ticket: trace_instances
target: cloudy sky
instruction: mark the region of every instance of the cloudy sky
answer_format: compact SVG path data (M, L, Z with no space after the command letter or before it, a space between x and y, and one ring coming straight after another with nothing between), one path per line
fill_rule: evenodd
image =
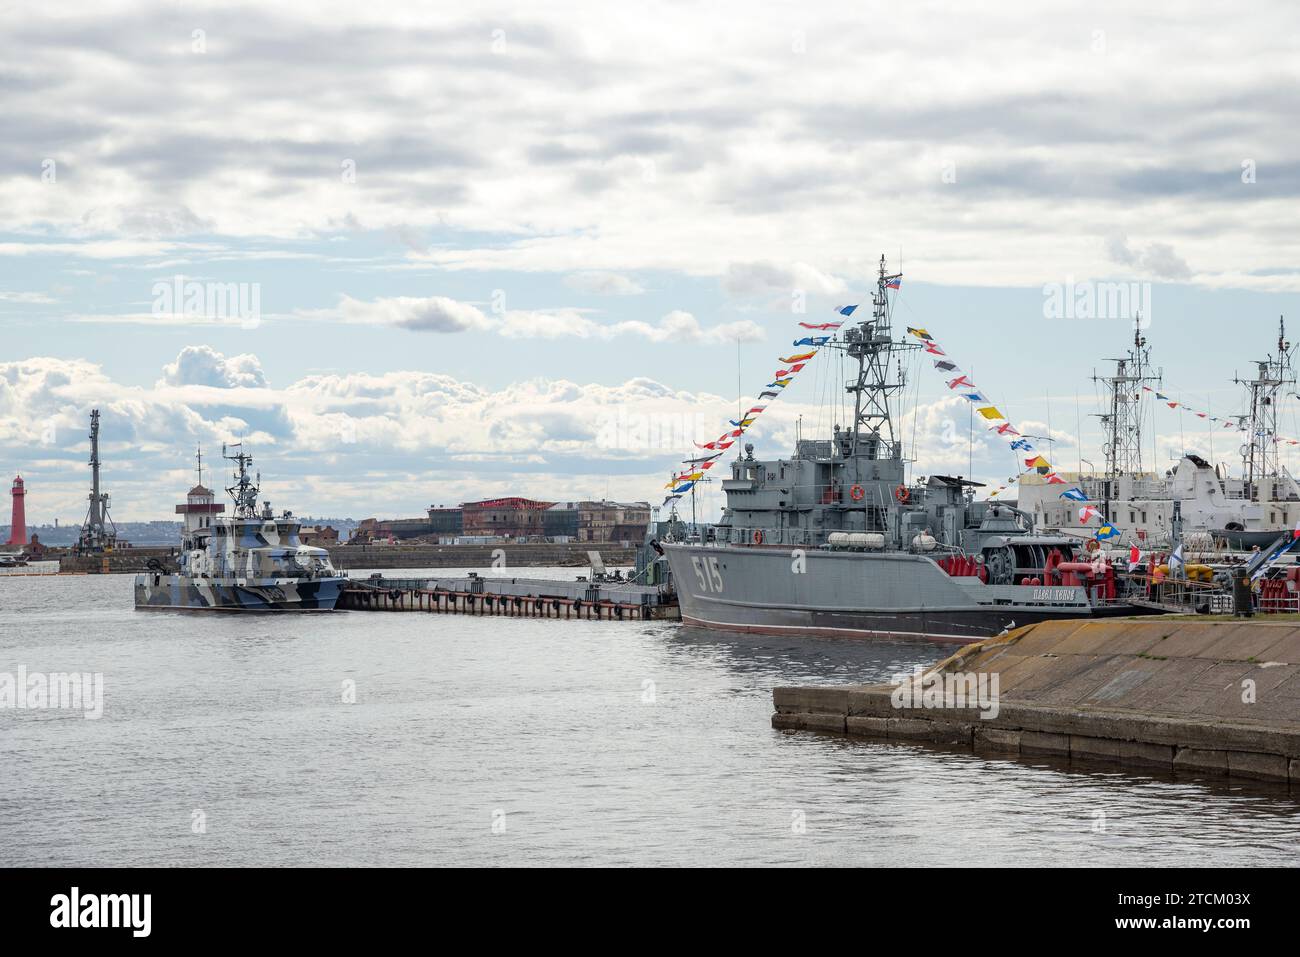
M820 321L835 305L866 300L880 254L905 272L895 324L925 325L1015 422L1058 437L1058 461L1100 460L1093 372L1125 346L1128 316L1074 320L1047 315L1045 285L1107 281L1147 284L1149 334L1170 393L1214 412L1239 412L1242 393L1230 380L1273 346L1278 315L1294 316L1300 341L1298 10L1292 5L1037 4L1034 10L975 4L475 4L445 14L426 4L155 5L74 1L6 8L0 44L0 472L27 477L29 518L79 520L84 509L87 412L102 409L107 480L119 519L164 518L190 481L193 447L246 437L264 473L267 498L305 514L407 516L426 506L510 492L554 499L600 496L654 500L685 444L710 439L767 381L799 320ZM1015 466L1003 443L969 431L966 411L930 367L916 364L910 392L916 475L943 469L1001 481ZM760 454L788 451L799 416L808 437L838 421L842 368L823 355L751 434ZM1207 432L1162 409L1152 458L1210 446ZM187 282L228 295L187 310L172 291ZM1215 435L1214 458L1235 463L1236 442ZM1300 435L1292 400L1282 418Z

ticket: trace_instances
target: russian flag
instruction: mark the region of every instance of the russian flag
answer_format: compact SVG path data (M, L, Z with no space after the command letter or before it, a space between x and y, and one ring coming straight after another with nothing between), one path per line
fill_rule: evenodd
M895 277L897 278L890 279L886 281L886 288L898 290L901 286L901 277Z

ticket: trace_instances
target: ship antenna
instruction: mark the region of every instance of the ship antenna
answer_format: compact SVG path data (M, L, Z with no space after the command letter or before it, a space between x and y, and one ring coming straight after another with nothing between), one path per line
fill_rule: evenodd
M889 274L883 253L879 261L876 290L872 297L872 314L844 331L844 342L836 345L859 364L856 381L845 388L854 395L854 421L848 437L847 455L865 454L870 459L902 459L901 443L895 433L890 400L905 387L905 376L892 368L895 354L918 348L918 344L893 341L890 325L890 311L887 289L897 287L902 273Z
M738 333L736 338L737 370L737 383L738 387L737 406L738 421L743 421L744 416L741 412L741 407L743 403L743 388L741 354L741 340ZM737 461L742 460L743 443L738 443Z
M1141 396L1150 384L1160 388L1163 378L1163 370L1151 368L1151 351L1146 337L1141 334L1141 313L1136 313L1133 346L1125 356L1112 359L1115 364L1114 374L1107 376L1093 375L1093 381L1105 386L1106 410L1098 416L1103 428L1106 485L1104 491L1109 492L1114 481L1124 475L1136 475L1142 471L1143 406Z
M1290 345L1285 339L1284 318L1279 316L1278 354L1256 361L1257 375L1253 380L1243 380L1235 376L1233 382L1248 387L1250 398L1250 412L1239 419L1250 421L1248 444L1242 447L1243 469L1249 501L1260 501L1259 487L1260 481L1281 473L1280 451L1274 439L1277 433L1277 395L1279 391L1296 384L1291 362Z
M234 484L226 489L235 503L234 513L236 517L248 518L256 517L256 507L260 481L260 472L255 480L249 477L248 468L253 462L253 456L242 449L242 441L234 446L238 451L233 455L228 454L226 446L223 442L223 458L235 463L237 470L234 474Z

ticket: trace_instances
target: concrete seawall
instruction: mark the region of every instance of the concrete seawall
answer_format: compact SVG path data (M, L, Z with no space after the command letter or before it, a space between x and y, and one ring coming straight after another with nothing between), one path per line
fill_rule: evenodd
M63 555L58 559L61 572L78 574L113 573L136 573L146 571L151 558L156 560L169 570L175 570L177 548L159 547L140 547L142 548L120 549L106 555Z
M502 543L483 545L343 545L329 547L330 558L337 566L345 568L489 568L498 553L503 555L507 567L548 567L571 566L588 567L588 550L598 551L608 567L631 565L635 563L635 549L594 543L561 543L521 544Z
M491 545L337 545L328 548L333 563L342 569L376 568L489 568L499 552L504 554L506 568L539 567L588 567L588 550L598 551L608 567L632 566L635 562L635 549L622 546L580 543L504 544ZM67 573L129 573L146 571L148 560L156 558L169 572L176 571L177 547L142 547L117 550L107 555L78 556L64 555L59 557L61 571Z
M996 709L975 707L973 701L905 701L892 685L775 688L773 727L898 739L968 745L980 751L1056 756L1084 762L1103 762L1300 784L1300 628L1292 624L1123 619L1100 622L1044 622L964 648L926 673L927 679L978 680L982 674L987 688L997 679Z

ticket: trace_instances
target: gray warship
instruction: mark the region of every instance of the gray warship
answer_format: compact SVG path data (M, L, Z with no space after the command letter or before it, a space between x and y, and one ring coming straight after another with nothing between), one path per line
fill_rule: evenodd
M967 643L1041 620L1143 614L1149 610L1125 601L1125 576L1077 537L1035 534L1032 517L1010 505L973 500L979 484L959 476L934 475L909 485L902 443L895 434L893 404L905 384L901 355L917 345L893 339L886 287L902 274L889 275L882 256L871 316L841 330L843 340L831 343L856 364L857 376L845 386L853 398L853 426L835 426L831 440L797 440L792 458L757 460L748 443L721 484L727 500L720 523L682 541L672 534L656 545L669 565L684 623L729 631L837 637L920 637L944 643Z
M337 574L325 549L302 545L299 538L300 524L288 510L275 517L268 501L258 510L259 484L248 473L253 458L240 445L232 456L223 445L223 458L235 463L234 482L227 490L235 503L231 517L222 516L226 506L216 503L214 493L202 485L202 456L199 460L199 483L188 493L186 503L176 508L184 518L178 574L167 574L160 566L136 577L134 588L136 610L272 611L333 611L347 577Z

